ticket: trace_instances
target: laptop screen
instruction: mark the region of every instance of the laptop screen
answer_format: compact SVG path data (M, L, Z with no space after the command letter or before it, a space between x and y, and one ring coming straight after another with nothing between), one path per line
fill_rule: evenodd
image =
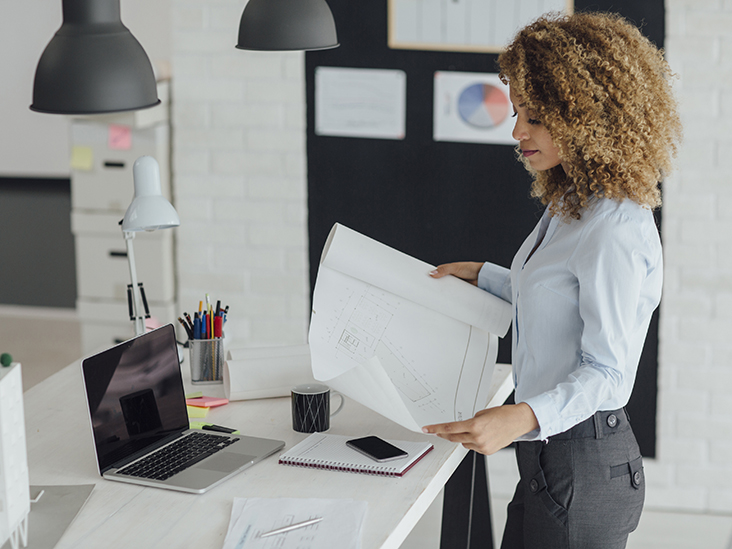
M84 360L82 364L82 369L98 462L102 473L119 460L129 456L170 435L188 428L188 418L173 325L169 324L160 328L132 339Z

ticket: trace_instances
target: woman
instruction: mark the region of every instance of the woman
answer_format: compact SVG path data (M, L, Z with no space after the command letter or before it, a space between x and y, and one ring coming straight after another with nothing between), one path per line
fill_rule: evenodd
M640 452L623 408L629 400L650 318L661 298L662 258L659 236L650 210L660 205L659 181L669 172L682 131L669 81L672 74L661 53L636 28L617 15L580 13L569 16L544 16L521 31L499 59L501 80L509 86L516 120L513 132L524 164L534 177L532 194L547 206L540 222L516 254L510 270L488 263L454 263L440 266L430 274L438 279L451 273L511 302L514 307L512 351L516 404L483 410L470 420L424 427L424 431L462 444L467 448L489 455L516 440L520 480L509 508L502 548L621 548L637 525L644 501L644 482Z

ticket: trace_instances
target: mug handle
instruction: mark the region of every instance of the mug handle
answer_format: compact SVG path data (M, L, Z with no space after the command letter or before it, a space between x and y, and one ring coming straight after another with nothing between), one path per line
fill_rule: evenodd
M335 411L331 412L330 416L332 417L339 413L342 409L344 405L345 401L345 399L343 395L339 392L335 391L331 391L331 396L339 396L341 401L338 407Z

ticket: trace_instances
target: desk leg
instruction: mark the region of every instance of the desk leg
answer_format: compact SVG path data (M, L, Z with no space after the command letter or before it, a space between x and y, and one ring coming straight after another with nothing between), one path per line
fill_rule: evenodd
M441 549L493 549L493 541L487 476L484 456L473 451L470 451L445 485L440 545Z

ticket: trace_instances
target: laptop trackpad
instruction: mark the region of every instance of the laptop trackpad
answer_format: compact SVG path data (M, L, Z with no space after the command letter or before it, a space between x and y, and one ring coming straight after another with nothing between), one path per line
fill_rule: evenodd
M249 456L232 452L228 452L224 451L214 455L194 467L198 468L227 473L230 472L235 471L248 463L253 462L255 456Z

